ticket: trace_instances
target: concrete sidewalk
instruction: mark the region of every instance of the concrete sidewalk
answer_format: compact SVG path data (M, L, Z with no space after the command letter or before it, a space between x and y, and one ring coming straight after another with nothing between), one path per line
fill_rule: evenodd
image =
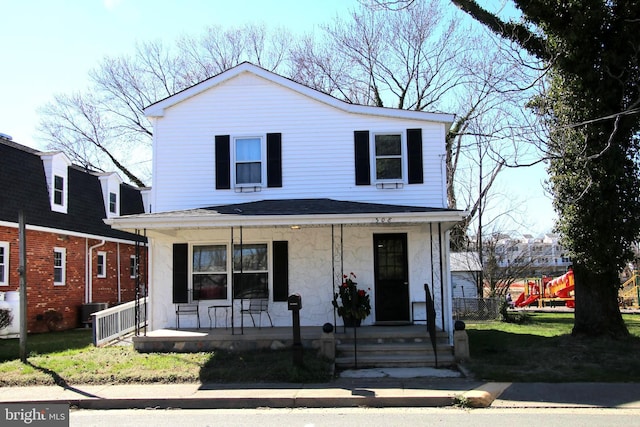
M310 408L357 407L441 407L457 405L476 408L494 407L499 408L611 408L640 409L640 383L487 383L461 378L394 378L388 377L344 378L321 384L197 384L99 385L8 387L0 388L0 403L64 403L76 408L87 409L172 408L196 409L213 408L257 408L261 407L282 408L306 407Z
M246 408L269 407L275 408L314 407L440 407L458 404L474 407L488 407L508 385L504 383L485 383L464 379L420 378L399 379L398 378L341 378L329 383L321 384L177 384L125 385L83 385L63 387L57 386L11 387L0 388L0 403L67 403L73 407L88 409L162 408Z

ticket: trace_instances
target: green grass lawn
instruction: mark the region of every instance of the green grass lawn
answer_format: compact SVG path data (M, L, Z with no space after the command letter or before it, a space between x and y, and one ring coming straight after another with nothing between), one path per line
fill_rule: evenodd
M630 338L623 340L579 338L570 335L573 324L573 313L530 313L528 323L521 324L490 322L467 323L471 360L465 364L479 379L496 381L537 382L636 382L640 380L640 316L632 315L623 316L631 334Z
M304 366L296 367L290 350L240 353L222 351L193 353L138 353L130 346L93 348L90 329L29 335L27 339L28 359L26 365L19 361L19 339L0 339L0 386L56 384L107 384L197 382L287 382L306 383L331 381L329 363L310 350L304 352ZM640 316L625 315L624 319L631 333L628 339L617 341L605 338L594 339L576 338L570 335L573 323L573 315L568 313L530 313L529 322L522 324L491 322L466 323L470 344L471 360L464 364L479 379L492 381L545 382L640 382Z
M241 353L219 351L192 353L138 353L131 346L95 347L91 344L91 330L76 330L70 331L29 335L27 339L28 358L26 365L21 362L19 356L19 339L0 340L0 386L23 385L111 384L193 382L218 382L222 383L243 382L324 382L330 380L329 362L318 357L313 351L304 351L303 366L294 366L291 350Z

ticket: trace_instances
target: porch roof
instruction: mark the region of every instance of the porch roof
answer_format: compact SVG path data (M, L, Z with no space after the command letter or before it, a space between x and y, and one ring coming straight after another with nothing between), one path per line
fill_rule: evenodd
M391 225L426 223L440 223L451 226L460 221L467 215L465 211L441 208L394 205L323 199L296 199L264 200L245 203L223 205L176 211L122 216L104 221L116 229L133 230L213 228L238 226L259 227L269 227L303 225Z

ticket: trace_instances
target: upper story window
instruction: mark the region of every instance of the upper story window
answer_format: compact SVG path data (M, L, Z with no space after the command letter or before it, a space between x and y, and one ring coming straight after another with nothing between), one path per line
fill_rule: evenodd
M56 175L54 176L53 199L55 205L64 206L64 177Z
M43 163L49 197L50 206L52 211L65 214L67 213L69 202L69 166L71 166L71 161L62 153L57 152L53 153L45 153L40 156Z
M9 273L9 242L0 242L0 286L7 286L9 283L8 277Z
M65 285L66 275L66 248L54 248L54 285L60 286Z
M254 185L261 186L263 182L263 141L261 137L245 137L241 138L235 138L235 182L237 186L250 185Z
M98 178L101 186L105 213L107 218L112 218L118 216L120 212L120 188L122 181L116 173L99 174Z
M394 134L375 134L374 139L375 171L375 177L376 181L403 181L403 175L402 136L399 132Z
M418 128L404 131L392 132L380 132L372 133L367 130L360 130L354 131L354 144L355 184L361 186L375 184L377 188L385 189L398 188L403 188L404 184L424 184L423 146L422 129Z
M263 188L275 188L283 186L282 177L282 133L267 133L266 135L256 136L245 136L215 135L215 189L220 190L236 189L236 191L259 191Z
M109 212L115 214L117 213L117 194L113 192L109 192Z

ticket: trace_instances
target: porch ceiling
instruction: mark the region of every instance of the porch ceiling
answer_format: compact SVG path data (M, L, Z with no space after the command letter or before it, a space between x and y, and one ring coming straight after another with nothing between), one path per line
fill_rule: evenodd
M330 199L287 199L285 200L265 200L246 203L224 205L178 211L124 216L105 220L105 222L115 228L129 231L137 229L158 230L206 228L249 227L275 227L349 225L371 226L431 223L440 223L447 228L464 219L468 212L449 209L342 201Z

